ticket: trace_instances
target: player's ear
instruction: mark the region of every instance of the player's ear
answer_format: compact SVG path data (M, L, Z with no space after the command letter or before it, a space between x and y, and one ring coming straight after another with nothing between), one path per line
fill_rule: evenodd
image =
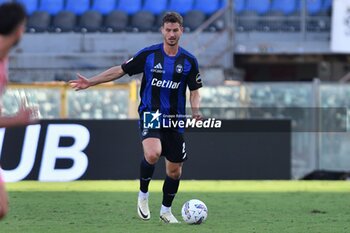
M16 28L15 33L17 38L20 38L25 31L25 22L22 23Z

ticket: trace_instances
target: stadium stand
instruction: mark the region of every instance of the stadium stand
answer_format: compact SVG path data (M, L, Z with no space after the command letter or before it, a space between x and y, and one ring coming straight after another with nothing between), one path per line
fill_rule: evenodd
M159 15L166 11L167 7L168 0L145 0L142 10L150 12L153 14L158 16Z
M270 10L272 12L281 14L287 16L292 14L296 12L297 8L297 0L273 0L272 3Z
M193 9L202 12L207 15L210 15L214 13L218 10L219 10L220 6L220 1L218 0L195 0L194 4Z
M305 28L309 31L322 31L329 30L330 26L330 22L328 18L326 17L329 13L329 9L327 9L327 5L329 5L328 0L306 0L306 6L307 20L306 24L307 28ZM300 12L302 8L302 2L298 1L298 8Z
M50 25L51 18L48 12L44 11L35 11L29 18L27 24L27 30L31 32L44 32L48 30Z
M124 12L119 10L113 10L112 12L107 15L105 22L105 27L107 32L118 32L122 31L126 29L128 25L128 17L127 13Z
M74 31L75 27L77 23L76 15L71 12L67 11L61 11L56 15L54 16L53 21L53 31L58 32L69 32Z
M306 13L311 16L315 16L320 14L321 13L326 10L329 10L331 5L331 0L305 0L305 2L300 0L298 0L297 3L297 9L299 13L302 11L304 5L305 3L306 9Z
M334 0L324 0L322 6L322 10L323 12L327 12L329 15L330 8L331 10L332 2Z
M89 9L90 9L90 0L67 0L65 8L65 10L70 11L79 16L81 15Z
M118 3L117 10L119 10L125 12L129 15L132 15L136 13L142 9L142 0L119 0Z
M153 27L153 31L158 31L162 23L162 18L163 14L167 11L168 7L168 0L145 0L142 10L145 11L152 13L155 17L155 21Z
M28 15L30 15L35 11L39 8L38 7L39 1L37 0L18 0L17 2L21 3L25 8L27 12Z
M235 10L236 14L235 21L237 31L300 31L303 26L301 25L303 8L306 7L305 15L306 13L306 31L328 31L330 28L330 18L329 20L332 2L331 0L273 0L272 1L266 0L258 1L250 0L235 0Z
M236 22L239 30L249 31L252 30L260 30L262 26L261 26L263 18L259 17L265 15L269 12L270 8L270 1L268 0L255 1L253 0L246 0L244 10L239 14L239 18Z
M51 15L55 15L59 12L64 9L64 0L41 0L39 4L39 11L43 11L49 13Z
M92 5L91 10L94 10L102 14L102 15L106 15L108 14L116 8L116 4L117 4L116 0L94 0Z
M220 9L226 4L227 0L207 0L203 1L197 0L16 0L23 4L27 9L29 16L33 16L28 27L28 31L33 32L64 32L75 31L79 32L82 27L87 28L80 23L87 20L81 21L80 17L86 13L88 15L94 15L93 19L87 21L96 24L87 31L111 32L128 31L157 31L161 25L161 18L166 11L176 11L185 16L190 13L186 18L188 30L193 30L204 22L202 13L206 19ZM237 5L237 12L243 11L245 5L243 0L235 0ZM122 18L122 22L112 22L110 18ZM102 23L98 18L97 13L90 13L91 10L97 12L102 15ZM128 17L126 25L124 21L125 17L124 12ZM48 16L45 14L49 14L50 19L48 25L46 20ZM193 22L189 22L190 16L195 17ZM143 16L145 20L144 25L140 23ZM1 3L9 0L0 0ZM42 17L43 22L39 22ZM95 28L99 25L100 29Z
M245 10L245 0L235 0L234 3L234 10L236 14L239 14ZM226 1L222 1L222 4L221 8L224 4L228 4L227 3Z
M307 13L310 15L316 15L321 12L322 8L322 0L308 0L306 1L307 5Z
M154 28L155 20L156 20L155 16L151 13L147 11L139 11L134 15L132 16L131 27L132 27L134 31L143 31L141 32L148 31L152 31Z
M204 13L198 10L190 10L184 17L184 26L186 31L192 31L199 27L205 20L206 18Z
M293 15L296 11L297 10L296 5L296 0L275 0L273 1L272 2L271 7L268 13L266 14L267 18L264 26L267 30L272 31L284 30L288 30L288 28L293 31L296 27L298 25L293 26L292 22L295 22L290 20L287 17Z
M183 15L194 9L193 8L194 0L170 0L169 7L168 5L168 10L175 11Z
M82 32L96 32L100 30L102 26L103 19L101 14L99 12L91 10L84 12L81 17L79 23L79 27Z
M193 31L202 23L217 11L226 5L228 0L16 0L23 4L27 8L29 15L34 17L28 21L30 22L28 31L35 32L51 31L56 32L80 31L82 26L80 18L84 13L95 16L95 26L91 28L91 31L111 32L128 31L157 31L161 25L161 19L164 12L173 10L181 13L184 17L187 31ZM236 30L241 32L258 31L300 31L302 26L300 17L303 7L306 6L306 30L311 31L326 31L330 29L330 22L329 18L331 10L332 0L262 0L258 1L252 0L234 0L235 24ZM102 15L102 22L96 18L101 18L95 13L87 12L91 10L98 12ZM46 29L44 28L47 24L46 17L46 12L51 16L50 21ZM112 22L110 18L121 18L122 22ZM140 21L143 16L145 20L144 25ZM125 25L125 14L129 17ZM74 14L73 16L66 12L61 11L68 11ZM43 22L39 22L39 18L43 18ZM9 0L0 0L1 3ZM93 23L93 18L88 22ZM63 19L66 15L68 19ZM99 25L100 29L95 28ZM205 16L204 21L202 13Z
M271 4L270 0L258 0L260 1L252 0L246 0L246 6L245 10L249 12L253 12L259 15L263 15L267 13L270 9L270 4Z

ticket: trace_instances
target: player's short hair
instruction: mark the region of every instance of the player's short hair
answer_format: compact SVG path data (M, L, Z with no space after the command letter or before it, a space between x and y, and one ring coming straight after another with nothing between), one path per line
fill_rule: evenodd
M167 12L163 17L163 21L162 19L163 25L162 23L163 27L165 23L179 23L181 27L182 25L183 27L183 17L179 14L176 12Z
M26 20L26 12L22 5L18 3L11 2L9 3L4 3L0 5L0 35L4 36L9 35L14 32L17 27Z

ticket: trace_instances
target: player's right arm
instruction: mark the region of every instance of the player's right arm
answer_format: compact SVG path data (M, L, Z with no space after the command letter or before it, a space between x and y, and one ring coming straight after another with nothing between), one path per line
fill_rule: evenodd
M91 78L88 78L78 73L77 75L77 79L69 81L70 86L77 91L80 90L86 89L92 86L98 85L99 84L108 82L116 80L122 77L125 73L121 66L115 66Z
M82 90L99 84L116 80L127 74L130 76L144 72L143 71L146 58L150 51L150 49L146 48L140 51L133 57L124 63L120 66L115 66L91 78L87 78L80 74L77 74L77 79L69 81L71 87L76 90Z
M38 110L32 108L28 108L21 106L18 112L15 116L7 117L0 117L0 128L6 127L21 126L32 124L36 123L37 121L34 116L35 116L35 112Z

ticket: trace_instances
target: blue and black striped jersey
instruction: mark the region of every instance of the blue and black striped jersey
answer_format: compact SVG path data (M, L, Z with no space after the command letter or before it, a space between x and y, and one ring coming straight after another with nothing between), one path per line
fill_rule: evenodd
M140 51L132 58L123 64L122 67L123 71L131 76L135 74L143 73L143 75L140 92L141 101L138 109L141 119L144 112L153 112L159 110L162 114L177 115L185 115L186 101L186 91L187 85L190 90L196 90L202 87L202 84L198 67L197 59L191 54L184 49L180 47L176 56L169 56L164 52L163 43L144 48Z

